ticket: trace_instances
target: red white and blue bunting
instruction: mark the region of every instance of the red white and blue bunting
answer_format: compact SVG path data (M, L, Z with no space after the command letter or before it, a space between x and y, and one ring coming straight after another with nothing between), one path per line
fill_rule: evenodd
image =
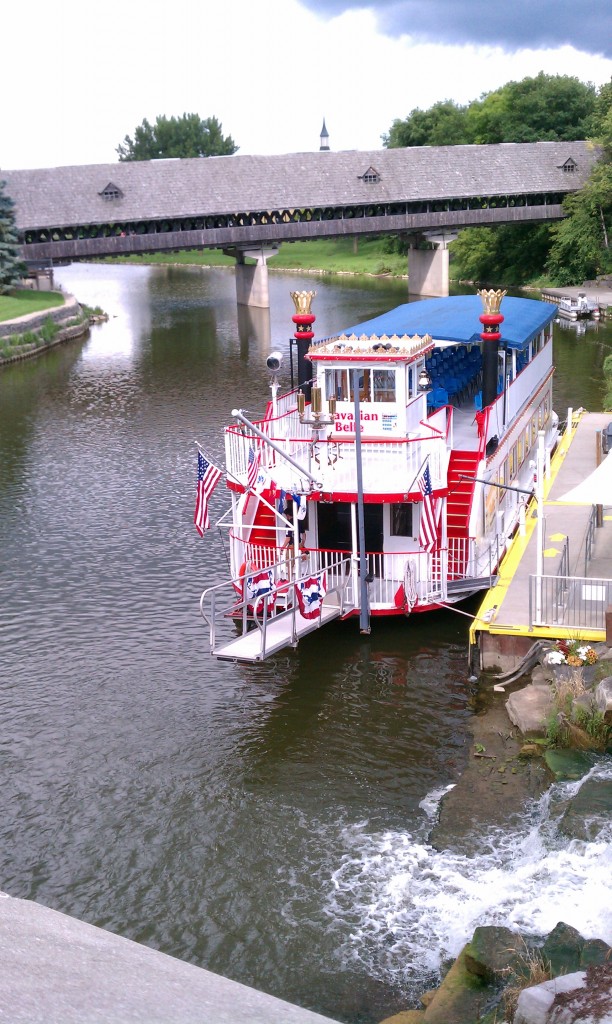
M274 574L272 569L266 569L246 576L244 586L244 596L247 601L248 607L257 612L261 611L264 602L267 598L267 609L269 613L275 605L276 596Z
M296 595L300 612L303 618L312 619L319 617L324 598L327 591L327 576L325 571L304 578L295 583Z

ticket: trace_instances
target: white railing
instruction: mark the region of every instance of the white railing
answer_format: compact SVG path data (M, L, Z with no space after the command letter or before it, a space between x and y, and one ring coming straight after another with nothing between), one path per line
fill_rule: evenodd
M447 434L451 427L451 414L446 410L440 410L431 422L423 421L419 424L419 437L373 440L361 439L361 458L364 490L370 493L388 493L390 480L396 481L396 492L418 492L417 479L427 459L433 488L445 486L448 461ZM282 415L258 421L255 425L305 470L315 476L323 491L356 492L356 446L354 438L322 437L307 423L301 422L296 408L291 408ZM286 463L281 454L246 429L227 427L225 433L226 463L229 478L246 486L250 449L254 451L262 467L273 473L274 469ZM299 477L299 471L291 469L293 476Z
M363 487L367 493L387 494L392 490L403 493L418 493L417 481L427 459L433 488L445 486L448 461L445 439L435 437L408 440L362 441L361 456ZM303 466L305 471L313 475L323 492L355 492L357 467L355 441L316 440L292 437L280 442L289 456ZM260 459L260 464L271 473L284 462L282 456L260 440L232 428L226 431L226 463L229 477L246 484L249 450L253 448ZM291 468L290 473L299 478L299 470Z
M529 575L529 620L530 626L562 627L568 630L588 629L606 631L606 610L612 602L612 579L563 576L541 576ZM536 609L539 614L536 618Z
M243 593L245 576L240 576L204 590L200 599L200 612L209 629L210 654L218 653L222 647L236 639L236 624L240 624L243 636L254 627L258 632L257 652L249 655L245 660L261 660L267 656L267 634L269 623L276 619L284 619L288 622L287 645L296 645L298 638L297 619L301 615L295 587L282 576L284 562L269 567L278 581L270 590L255 599ZM321 604L318 617L320 622L323 605L336 604L343 615L347 604L346 593L346 583L349 578L349 560L344 554L329 560L325 596ZM307 579L311 572L310 568L303 568L295 582Z
M401 588L414 590L414 596L422 605L446 600L449 590L465 581L487 581L491 586L502 550L496 542L481 550L472 538L449 538L448 546L432 554L421 551L408 551L391 553L375 552L366 554L366 572L370 580L369 586L370 606L374 609L399 607L403 599ZM245 543L241 572L245 573L273 567L275 582L291 581L305 574L327 570L331 585L344 585L346 605L359 607L360 599L359 556L333 549L304 548L295 556L292 546L285 548L275 544L265 545ZM348 579L341 580L337 575L339 565L346 574L346 564L350 566Z

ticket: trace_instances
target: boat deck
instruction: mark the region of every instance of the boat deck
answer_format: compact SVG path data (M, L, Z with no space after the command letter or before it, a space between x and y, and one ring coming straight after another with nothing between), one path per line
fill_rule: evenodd
M322 607L320 616L313 620L305 618L296 612L293 616L290 612L270 619L267 625L265 639L258 628L254 628L215 650L212 654L219 660L225 660L247 662L255 662L263 660L275 653L290 646L296 646L300 638L340 617L342 610L338 604L327 604Z
M482 668L512 669L537 637L554 640L566 636L591 642L606 640L603 605L609 598L612 576L612 514L608 515L604 506L601 526L594 529L592 548L587 559L588 536L593 508L591 504L570 504L559 499L586 478L598 466L598 431L602 431L610 421L611 413L587 413L581 416L575 429L564 434L551 463L551 471L544 483L543 579L575 577L576 599L571 607L576 616L571 622L567 616L567 599L555 605L557 620L540 626L530 622L530 578L537 574L537 514L535 502L530 503L524 535L517 534L509 551L501 565L497 585L489 591L477 614L471 630L472 642L479 638ZM563 563L564 547L568 552L567 563ZM546 611L550 613L552 604L547 602ZM585 580L598 581L591 586Z

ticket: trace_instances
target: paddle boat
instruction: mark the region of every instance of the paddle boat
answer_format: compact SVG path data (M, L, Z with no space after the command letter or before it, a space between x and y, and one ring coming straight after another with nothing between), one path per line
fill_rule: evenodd
M413 616L455 604L494 584L499 563L520 521L534 486L535 455L541 434L549 455L558 441L558 419L552 408L553 353L552 326L557 309L549 303L512 297L491 289L477 294L415 301L323 339L314 338L313 292L294 292L298 378L296 386L281 395L278 380L282 354L269 355L271 396L263 418L252 421L237 407L225 431L226 481L232 505L219 524L228 531L235 617L254 622L269 633L275 618L292 614L284 644L298 642L300 626L315 628L328 615L337 619L358 616L365 632L372 616ZM202 597L201 607L208 623L215 613L205 612L211 588ZM257 657L271 653L263 644Z

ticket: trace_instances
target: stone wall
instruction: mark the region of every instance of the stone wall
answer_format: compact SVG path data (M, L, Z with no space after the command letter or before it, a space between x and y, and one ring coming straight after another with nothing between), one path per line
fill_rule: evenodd
M37 330L43 327L46 321L50 319L60 325L80 315L81 309L76 299L72 296L66 296L64 305L30 314L11 320L0 322L0 338Z

